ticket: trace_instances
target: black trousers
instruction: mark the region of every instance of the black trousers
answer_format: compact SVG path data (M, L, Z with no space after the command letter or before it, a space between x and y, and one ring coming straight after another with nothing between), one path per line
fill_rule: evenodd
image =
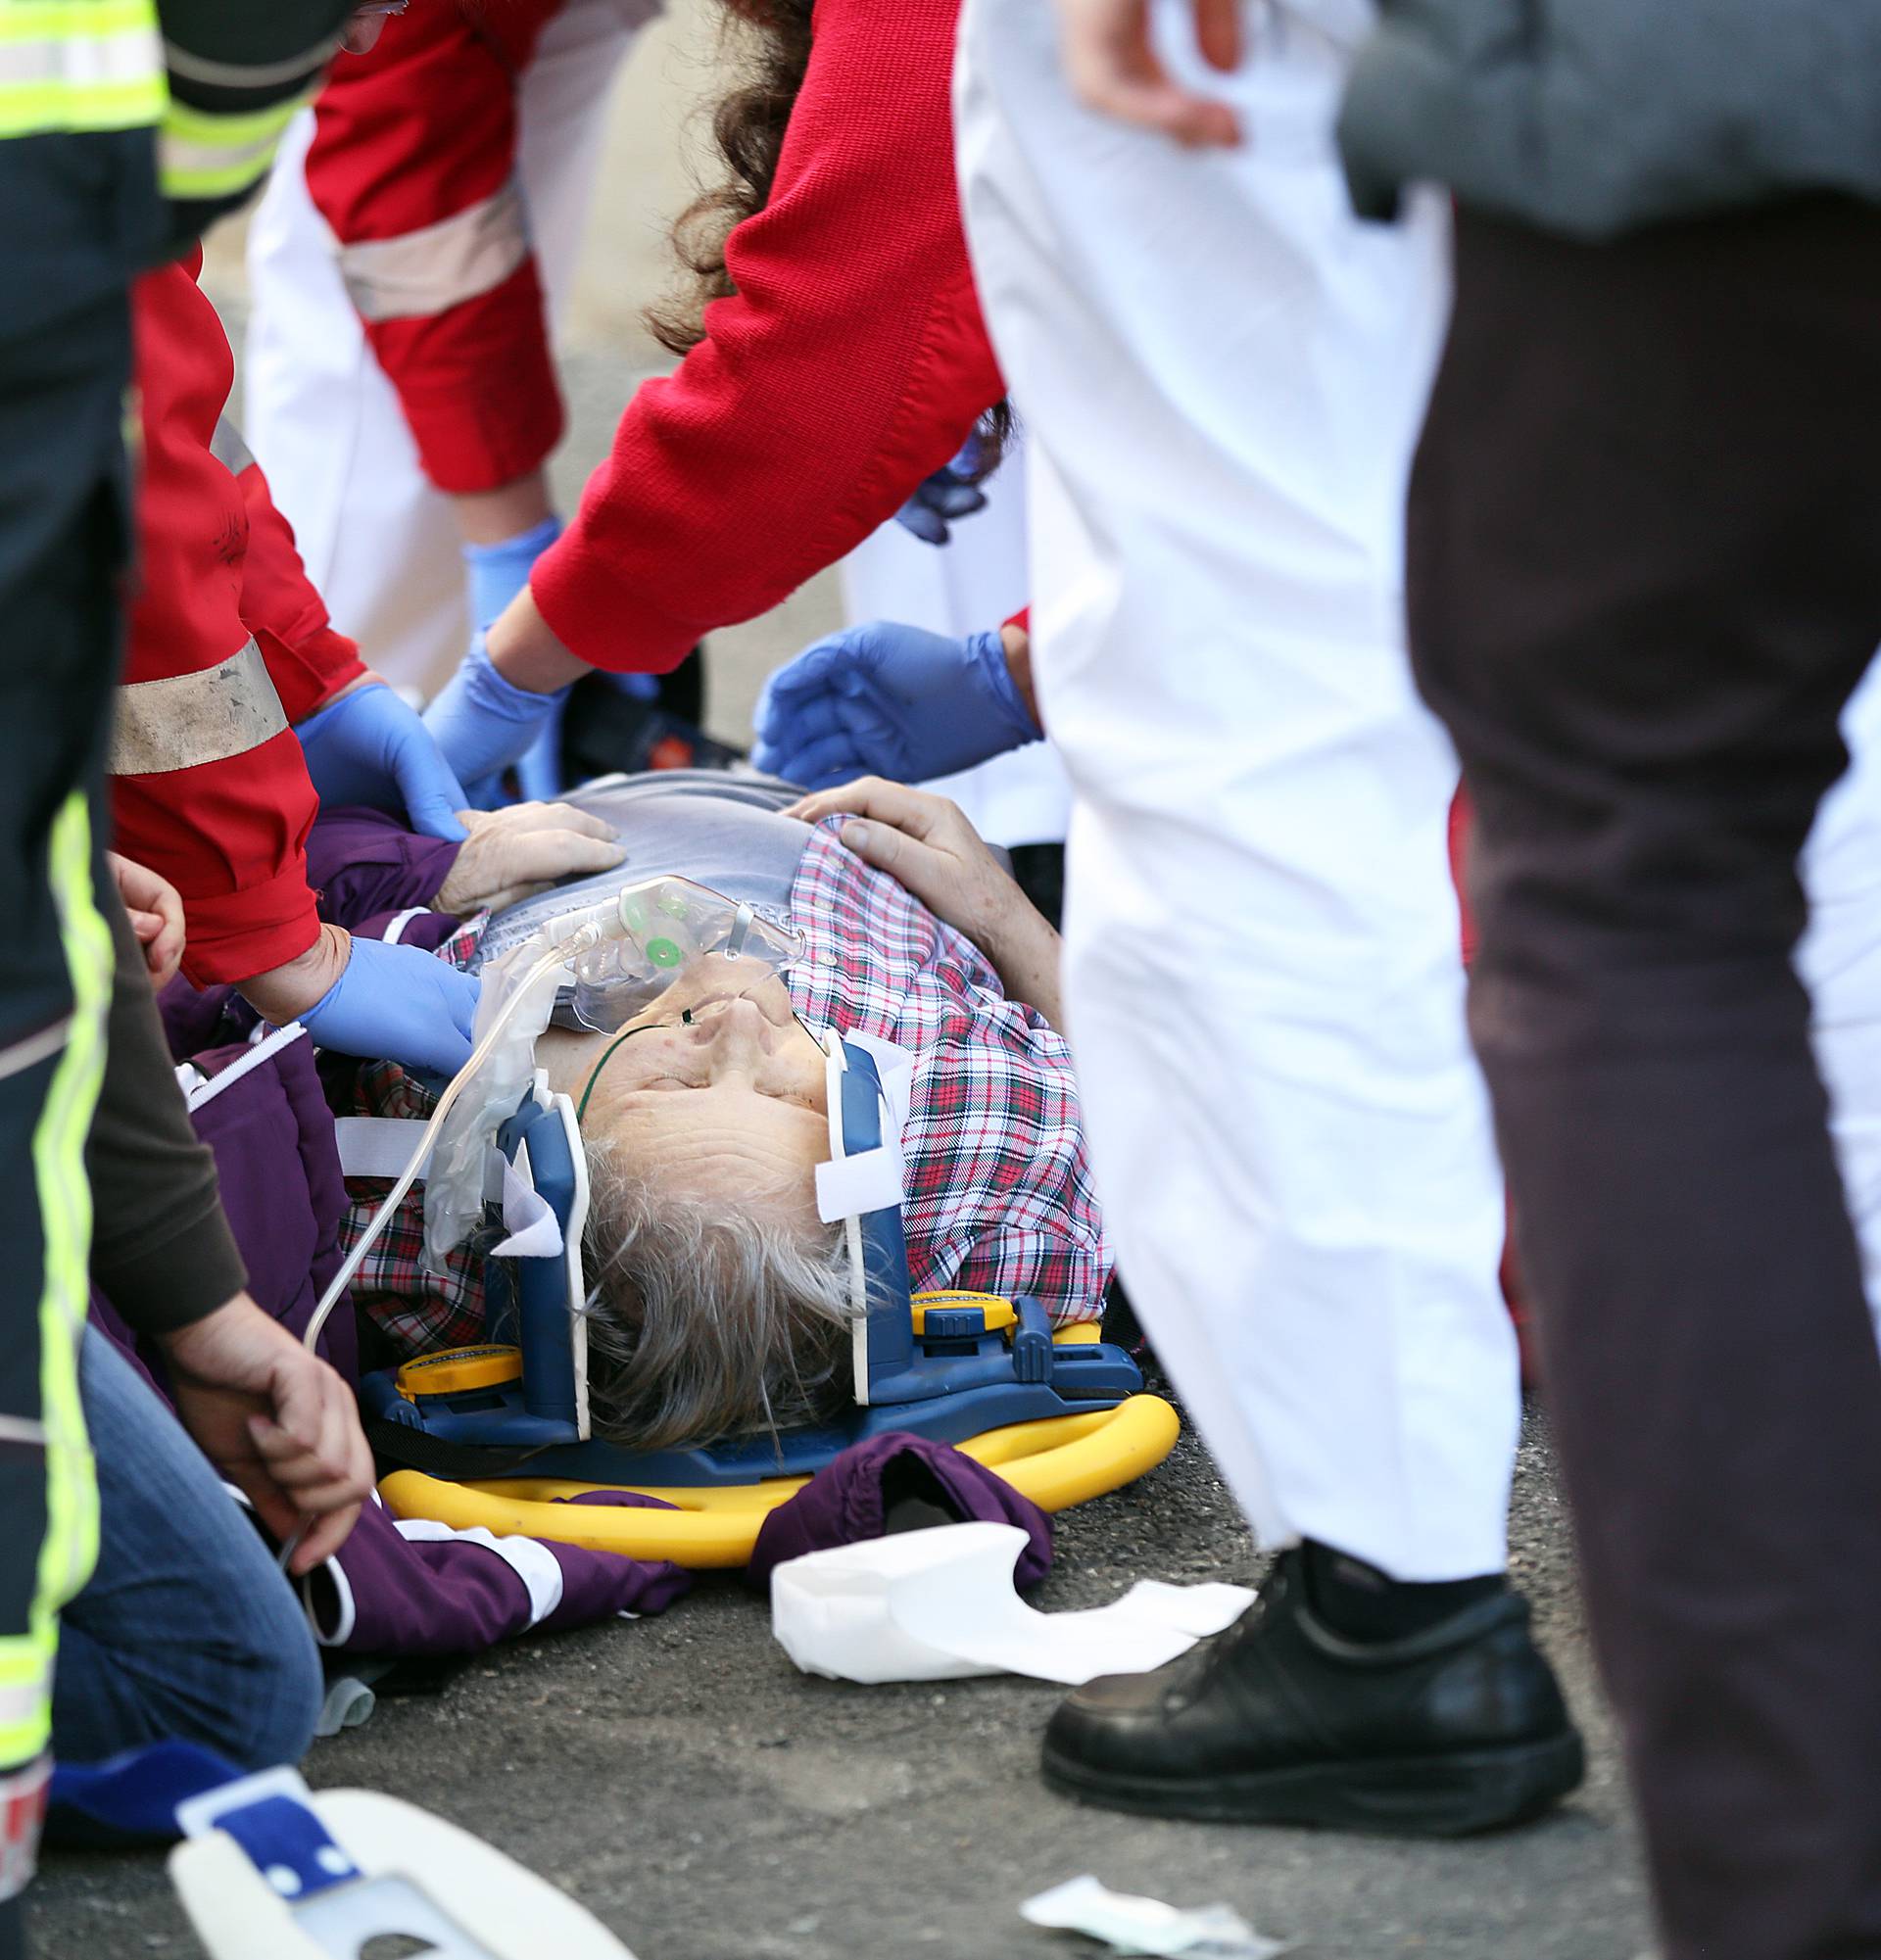
M1881 1371L1791 952L1807 914L1796 863L1819 800L1846 764L1837 716L1881 642L1881 212L1822 198L1585 248L1465 214L1459 224L1456 319L1414 475L1410 511L1410 626L1419 684L1455 738L1480 820L1471 885L1482 931L1470 1002L1545 1340L1549 1382L1600 1657L1621 1719L1671 1960L1850 1960L1881 1953Z
M5 1247L0 1295L0 1646L14 1671L41 1645L44 1609L70 1588L87 1534L48 1505L54 1478L67 1490L72 1409L45 1401L47 1343L74 1344L84 1309L87 1219L81 1153L91 1101L87 1068L70 1057L89 1017L74 991L74 974L97 981L110 937L89 912L102 831L103 759L120 645L120 590L128 540L121 419L129 361L127 302L121 291L46 326L0 341L0 1240ZM0 1960L20 1950L19 1899L0 1899ZM19 1768L22 1709L12 1703L0 1772ZM60 1576L42 1567L41 1547L49 1542ZM94 1026L88 1048L95 1069L99 1034ZM54 1447L32 1440L42 1421Z

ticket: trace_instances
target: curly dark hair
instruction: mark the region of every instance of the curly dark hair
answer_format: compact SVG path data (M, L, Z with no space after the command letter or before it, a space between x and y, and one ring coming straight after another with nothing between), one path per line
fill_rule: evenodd
M734 295L737 287L726 266L725 246L735 226L766 208L786 131L811 57L814 0L721 0L725 16L724 49L738 78L734 87L718 104L711 119L715 146L729 175L703 192L675 219L670 234L675 253L692 277L684 288L644 311L647 325L662 347L681 358L705 337L702 314L709 301ZM981 418L976 477L985 477L996 467L1015 427L1010 405L1002 400Z

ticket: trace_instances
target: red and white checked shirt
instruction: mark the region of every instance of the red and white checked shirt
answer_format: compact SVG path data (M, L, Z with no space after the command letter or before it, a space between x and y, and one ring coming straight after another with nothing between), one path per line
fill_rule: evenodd
M915 1291L952 1287L1037 1298L1059 1324L1099 1317L1111 1265L1094 1195L1069 1051L1062 1036L1032 1009L1008 998L983 954L889 877L866 866L824 826L812 833L792 885L790 916L806 940L807 956L788 978L793 1004L806 1023L892 1040L915 1057L909 1115L901 1137L906 1178L902 1217ZM440 1276L421 1269L422 1210L414 1197L367 1258L355 1296L403 1350L416 1352L482 1339L482 1286L476 1260L460 1250ZM361 1113L400 1116L428 1114L428 1096L394 1065L379 1063L361 1074ZM466 932L439 950L465 963L475 935ZM370 1216L372 1201L362 1198L346 1227L349 1241ZM360 1181L356 1194L386 1189Z

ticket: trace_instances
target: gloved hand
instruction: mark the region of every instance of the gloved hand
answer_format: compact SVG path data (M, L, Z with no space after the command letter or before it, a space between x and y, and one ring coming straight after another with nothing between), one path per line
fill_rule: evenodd
M572 876L587 876L619 866L626 856L611 826L598 816L563 803L527 802L492 812L470 813L469 836L433 901L437 909L464 917L482 909L501 910Z
M754 713L754 766L811 789L829 788L869 773L913 782L952 773L1042 736L1011 677L999 633L980 633L962 641L895 623L876 621L831 636L804 650L769 677Z
M973 435L948 463L926 478L896 514L894 520L922 542L939 547L949 543L951 523L985 508L989 500L979 485L980 452L978 437Z
M362 1058L394 1060L405 1065L455 1074L468 1060L480 982L424 949L353 936L347 964L338 979L316 1002L297 1015L316 1044Z
M456 842L466 835L455 812L466 807L464 792L419 715L375 676L368 685L348 693L295 726L311 780L324 806L355 804L397 811L402 805L414 831Z
M559 518L553 515L523 533L494 544L465 544L461 547L471 623L479 631L487 628L525 587L537 558L558 539L563 528ZM562 699L556 699L533 743L514 763L521 798L532 801L553 800L562 788L560 765Z
M567 690L539 693L513 686L497 672L488 656L483 630L479 629L456 674L423 712L422 721L451 768L467 788L470 806L489 807L501 797L499 774L525 753L551 722Z
M527 582L536 559L557 540L563 527L558 517L552 516L512 538L492 544L464 544L461 548L471 624L476 631L486 628L503 612Z

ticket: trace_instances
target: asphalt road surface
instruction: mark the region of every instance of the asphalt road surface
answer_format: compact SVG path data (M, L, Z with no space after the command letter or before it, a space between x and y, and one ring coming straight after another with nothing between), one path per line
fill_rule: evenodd
M1636 1845L1606 1713L1593 1687L1563 1513L1541 1426L1531 1418L1514 1508L1516 1570L1592 1745L1589 1781L1566 1809L1517 1834L1440 1844L1142 1820L1077 1807L1046 1792L1037 1776L1037 1740L1059 1690L1015 1678L860 1689L800 1676L770 1637L766 1606L732 1580L714 1578L663 1617L517 1645L466 1667L436 1696L382 1701L366 1727L314 1746L310 1783L373 1788L424 1805L481 1835L575 1894L645 1960L1072 1960L1100 1948L1021 1922L1020 1900L1087 1870L1112 1887L1195 1906L1225 1899L1271 1936L1298 1939L1300 1960L1634 1960L1652 1947ZM1046 1611L1105 1602L1138 1578L1245 1580L1256 1569L1239 1516L1200 1448L1186 1437L1170 1461L1133 1487L1062 1518L1054 1575L1034 1599ZM33 1923L38 1960L199 1960L157 1854L51 1856L36 1890Z

